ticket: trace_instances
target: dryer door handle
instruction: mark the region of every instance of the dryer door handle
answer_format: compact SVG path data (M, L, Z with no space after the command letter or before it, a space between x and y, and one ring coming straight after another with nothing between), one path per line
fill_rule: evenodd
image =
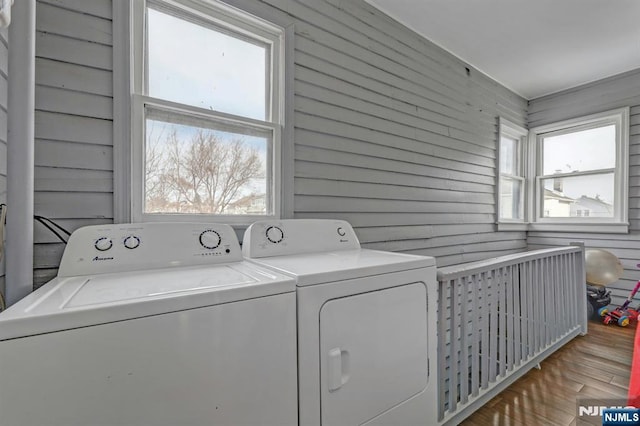
M327 376L328 384L328 391L333 392L339 390L349 379L349 352L338 348L334 348L329 351L327 356L328 378Z

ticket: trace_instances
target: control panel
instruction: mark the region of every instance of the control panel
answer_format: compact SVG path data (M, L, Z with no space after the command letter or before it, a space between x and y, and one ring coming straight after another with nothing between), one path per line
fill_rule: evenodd
M70 238L62 258L58 276L67 276L86 275L163 268L178 266L203 265L239 261L243 258L235 232L229 225L205 223L138 223L136 224L123 224L88 226L75 231Z
M255 222L245 232L243 240L243 256L250 258L255 258L341 250L354 249L359 249L360 245L353 229L348 222L340 220L308 219L287 219L289 220Z

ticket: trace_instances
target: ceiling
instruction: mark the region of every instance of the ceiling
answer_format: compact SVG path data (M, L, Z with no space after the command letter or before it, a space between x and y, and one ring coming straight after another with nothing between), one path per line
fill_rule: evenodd
M631 70L640 68L640 0L380 0L366 0L367 2L527 99L532 99Z

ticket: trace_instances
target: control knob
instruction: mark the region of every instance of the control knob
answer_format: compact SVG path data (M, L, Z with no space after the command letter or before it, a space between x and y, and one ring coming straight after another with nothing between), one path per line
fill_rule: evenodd
M284 236L283 230L280 227L276 226L271 226L266 229L266 236L269 241L273 243L279 243L283 240Z
M97 250L102 251L106 251L110 249L113 245L113 243L111 239L107 237L102 237L97 240L96 241L94 245Z
M199 241L202 246L207 249L214 249L219 246L221 242L221 237L217 231L209 229L202 232L199 237Z
M140 239L133 235L129 235L131 236L126 237L123 243L126 248L129 249L133 249L137 248L140 244Z

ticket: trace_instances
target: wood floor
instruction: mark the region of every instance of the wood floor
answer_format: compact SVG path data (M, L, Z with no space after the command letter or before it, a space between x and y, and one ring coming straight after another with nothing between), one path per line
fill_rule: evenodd
M540 370L533 369L462 423L466 426L509 425L551 425L555 426L601 424L601 421L589 423L577 417L577 398L626 398L629 382L635 330L636 325L624 328L612 325L606 326L598 322L590 321L587 336L579 336L544 361Z

